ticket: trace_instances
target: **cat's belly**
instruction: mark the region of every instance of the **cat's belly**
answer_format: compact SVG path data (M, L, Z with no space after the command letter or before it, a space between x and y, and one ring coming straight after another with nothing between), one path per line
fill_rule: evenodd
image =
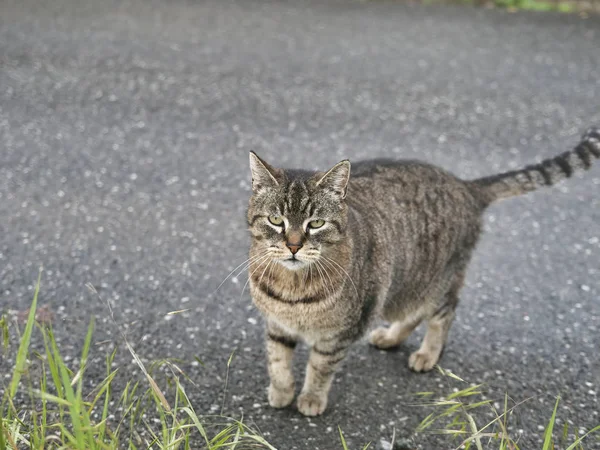
M412 283L403 285L399 284L393 286L388 291L382 304L381 315L385 320L390 321L407 320L412 317L423 317L431 315L438 306L440 300L450 287L455 273L451 270L444 270L438 275L434 277L418 279L417 283Z

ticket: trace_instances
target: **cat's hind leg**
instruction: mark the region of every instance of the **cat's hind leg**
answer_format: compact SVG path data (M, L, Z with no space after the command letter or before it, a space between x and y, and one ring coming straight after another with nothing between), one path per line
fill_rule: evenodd
M390 349L398 346L409 337L409 336L420 323L423 317L415 315L411 315L401 320L395 321L388 327L379 327L371 331L369 338L369 342L376 347L380 349Z
M433 313L428 320L428 327L424 338L419 349L410 355L409 362L409 367L416 372L423 372L431 370L437 363L444 347L448 334L450 328L455 316L455 310L459 299L458 294L464 282L464 272L459 272L455 277L449 290L445 295L438 307Z

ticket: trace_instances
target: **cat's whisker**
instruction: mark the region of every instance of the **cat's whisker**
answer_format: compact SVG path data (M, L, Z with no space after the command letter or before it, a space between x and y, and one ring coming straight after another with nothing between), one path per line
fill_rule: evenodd
M328 292L330 292L330 296L334 296L336 291L335 286L332 279L327 271L327 269L317 258L315 261L317 267L320 267L323 271L323 273L327 276L327 280L326 280L322 277L324 282L327 287L327 281L328 281L330 287L331 287L330 291L328 288Z
M271 265L273 262L271 259L263 271L259 279L258 284L260 287L262 280L262 279L264 275L267 270Z
M259 256L246 264L235 276L237 278L253 264L261 260L262 259L272 256L268 250L266 253Z
M238 274L238 276L244 271L250 267L250 265L255 264L253 263L258 263L257 269L261 267L265 262L265 261L269 260L270 255L266 254L259 258L254 260L246 265ZM244 291L249 282L251 277L254 272L253 270L252 274L249 274L248 278L245 283L240 296L240 301L241 299Z
M333 264L339 268L348 279L351 283L354 289L357 296L359 296L359 294L355 284L351 277L345 269L338 263L334 260L323 255L321 255L324 261L328 261L328 262Z
M324 287L328 294L329 297L331 294L329 287L326 283L326 281L318 264L315 264L315 267L322 282L323 287Z
M335 273L336 274L342 278L346 278L347 277L346 274L337 267L330 262L324 259L322 259L322 262L328 266L326 267L328 267L334 271ZM346 282L344 279L343 283L346 284Z
M309 270L309 266L305 266L307 267L303 268L303 283L305 284L307 282L308 278Z
M246 282L243 287L242 291L240 295L240 302L241 300L244 292L251 278L262 266L265 262L269 263L273 260L264 260L260 262L261 263L257 266L258 267L251 272L253 273L250 273Z
M317 262L322 265L323 269L325 272L328 278L331 285L334 286L335 286L335 284L332 277L331 276L327 267L322 262L318 260Z
M263 256L268 253L268 251L264 251L266 252L249 258L248 258L231 271L226 277L219 285L211 295L214 295L223 285L233 274L236 271L241 267L250 262L250 263L255 260ZM245 270L244 268L242 271Z
M267 282L271 281L272 277L273 269L276 265L276 263L275 263L273 264L272 264L268 274L267 277L268 277Z

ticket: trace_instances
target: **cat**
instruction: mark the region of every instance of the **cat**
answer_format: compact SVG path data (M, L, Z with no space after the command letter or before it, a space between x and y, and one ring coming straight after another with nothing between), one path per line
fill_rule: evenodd
M311 347L303 387L297 401L298 411L307 416L321 415L325 410L334 372L347 353L350 345L364 335L373 318L380 317L390 322L390 326L377 328L369 334L370 343L381 349L392 348L402 343L423 320L427 320L427 330L419 349L410 355L408 365L415 372L430 371L438 361L454 318L466 269L481 232L482 213L496 200L526 193L569 177L578 169L589 169L593 158L600 158L600 128L591 128L573 150L523 169L469 181L462 180L438 167L415 161L372 160L354 164L352 170L349 160L342 161L326 172L277 169L250 152L252 191L247 212L250 235L249 283L253 302L263 315L266 323L266 344L269 377L268 400L271 407L280 408L290 405L295 397L295 383L292 371L293 349L301 339Z

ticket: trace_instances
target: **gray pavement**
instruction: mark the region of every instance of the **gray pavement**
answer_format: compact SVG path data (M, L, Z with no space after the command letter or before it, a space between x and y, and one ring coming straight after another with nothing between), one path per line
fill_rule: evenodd
M45 266L40 301L55 313L54 329L64 353L77 357L91 315L97 318L90 386L104 375L104 355L119 341L104 304L84 287L90 281L114 305L116 320L124 326L143 360L176 357L197 385L187 389L199 412L220 410L227 360L235 348L224 411L256 424L279 449L336 449L338 424L353 447L407 433L427 414L409 394L420 391L448 391L438 373L414 374L407 367L408 354L418 346L421 330L396 352L382 353L363 343L356 345L333 386L330 408L323 417L306 419L293 409L278 411L268 408L261 321L244 288L245 274L232 278L214 295L219 282L245 257L248 243L244 214L249 192L248 151L252 149L274 165L323 169L348 156L352 160L380 156L425 159L468 179L520 166L571 148L587 125L600 123L600 19L570 16L384 2L318 1L164 1L4 0L0 2L0 307L14 313L28 308L39 265ZM456 320L441 365L474 383L489 383L491 398L501 400L506 390L516 402L534 396L521 409L514 429L522 431L522 449L538 448L556 395L561 394L560 421L584 430L600 423L600 170L599 166L559 187L495 205L486 216L486 231L472 263ZM124 350L116 363L124 369L119 384L138 371ZM451 448L449 441L420 437L422 448ZM300 378L306 354L304 347L296 365ZM13 360L1 361L0 372L8 372ZM171 317L164 313L187 308L191 311Z

